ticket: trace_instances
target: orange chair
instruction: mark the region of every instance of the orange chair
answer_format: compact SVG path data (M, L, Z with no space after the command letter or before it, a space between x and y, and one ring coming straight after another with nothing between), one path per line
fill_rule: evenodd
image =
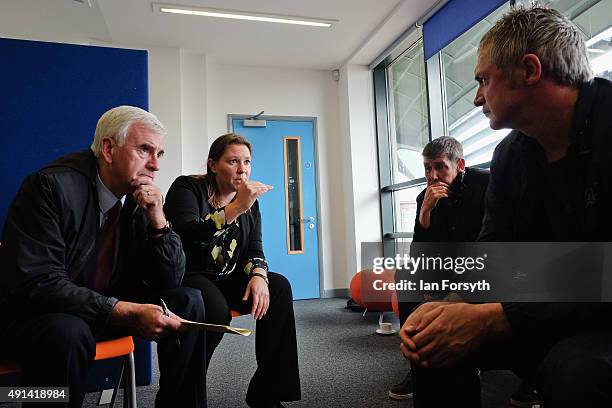
M398 301L397 292L395 291L393 291L391 298L392 308L395 315L395 316L399 318L400 317L399 312L399 305Z
M134 344L132 336L127 336L120 338L107 341L103 341L96 344L96 350L95 361L104 360L112 358L124 356L124 361L121 367L121 373L114 390L113 396L109 406L114 408L115 399L127 364L127 373L126 384L124 392L124 401L123 406L128 407L137 408L136 395L136 386L134 362ZM14 362L0 362L0 375L16 374L21 372L21 368Z
M366 269L355 274L351 280L350 285L350 292L351 296L355 302L363 307L368 311L372 311L383 312L392 310L391 298L394 291L387 289L378 290L385 283L390 283L394 282L395 270L385 270L380 274L376 274L370 269Z
M354 301L365 309L363 316L369 311L379 312L379 324L383 322L384 312L393 310L392 297L395 292L394 290L383 288L383 283L390 283L394 282L395 276L395 270L385 270L380 274L375 273L370 269L366 269L355 274L351 280L349 287L350 293Z

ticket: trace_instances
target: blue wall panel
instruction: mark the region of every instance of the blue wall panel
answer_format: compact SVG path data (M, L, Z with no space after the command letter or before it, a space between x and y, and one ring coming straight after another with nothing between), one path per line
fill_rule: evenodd
M423 30L425 60L427 60L451 42L504 3L507 0L450 0L445 6L424 23Z
M25 176L62 154L87 148L91 143L97 121L101 114L112 107L125 104L141 107L148 110L148 72L146 51L74 45L7 39L0 39L0 137L2 149L0 157L0 226L3 227L8 207Z

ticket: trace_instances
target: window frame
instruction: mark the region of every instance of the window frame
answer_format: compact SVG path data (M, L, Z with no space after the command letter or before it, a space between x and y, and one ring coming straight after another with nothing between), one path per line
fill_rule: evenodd
M389 104L388 69L396 59L416 46L423 46L423 37L419 34L418 38L403 41L385 58L372 69L376 126L378 146L379 178L380 187L381 233L383 241L383 256L391 256L395 251L395 239L400 238L412 238L414 232L395 232L395 211L393 199L394 192L425 184L427 180L423 177L401 183L393 183L393 145L391 128L393 119ZM423 65L425 72L425 81L428 118L428 141L431 141L431 111L429 93L427 66L423 59Z

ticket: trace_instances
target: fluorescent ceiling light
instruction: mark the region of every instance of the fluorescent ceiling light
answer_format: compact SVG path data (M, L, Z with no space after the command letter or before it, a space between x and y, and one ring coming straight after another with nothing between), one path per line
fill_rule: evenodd
M169 5L165 4L153 3L154 10L165 13L225 18L243 20L268 22L329 28L339 20L335 20L314 18L269 14L216 9L184 6Z

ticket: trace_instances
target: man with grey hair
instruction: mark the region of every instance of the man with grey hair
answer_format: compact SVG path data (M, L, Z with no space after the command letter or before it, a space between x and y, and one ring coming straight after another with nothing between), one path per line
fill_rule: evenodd
M481 40L475 74L479 86L474 103L482 108L493 129L510 128L514 130L496 147L491 166L491 180L487 191L485 216L479 240L494 241L552 242L561 241L612 241L612 161L610 144L612 139L612 83L604 79L592 77L584 43L579 32L570 21L555 10L540 8L517 8L505 15ZM451 400L453 406L480 406L479 379L474 375L469 384L457 386L459 377L465 373L464 367L482 366L512 369L523 377L532 377L546 407L612 406L612 303L491 303L477 304L432 302L421 306L409 317L401 330L402 351L418 368L415 373L415 407L444 406Z
M181 317L201 321L204 317L204 306L200 291L180 287L185 267L185 258L180 239L164 216L162 192L154 183L163 151L164 128L154 115L136 107L120 106L107 111L99 119L91 149L64 156L27 177L10 206L3 234L3 242L0 253L0 307L11 312L0 315L0 357L17 361L23 367L22 386L69 386L69 407L80 407L84 397L88 368L95 358L96 341L133 334L157 341L161 378L155 406L205 407L205 332L183 330ZM161 298L174 313L163 310Z

